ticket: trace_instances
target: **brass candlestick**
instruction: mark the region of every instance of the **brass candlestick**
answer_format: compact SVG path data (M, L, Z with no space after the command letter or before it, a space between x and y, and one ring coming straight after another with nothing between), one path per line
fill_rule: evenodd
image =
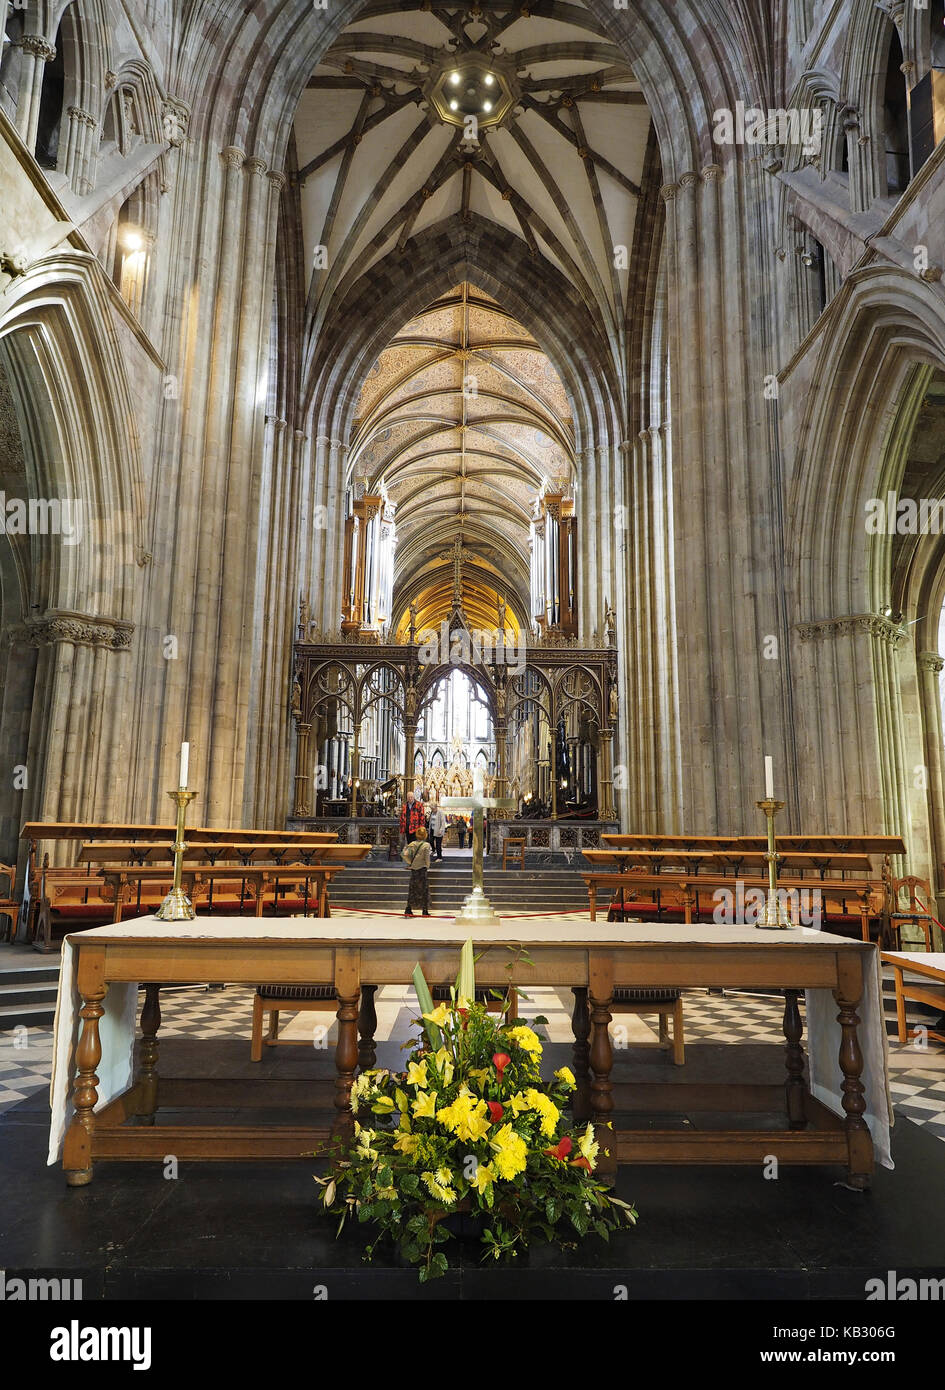
M774 822L775 815L784 807L785 803L769 798L756 803L758 807L764 811L767 819L767 839L768 847L765 857L768 864L769 886L768 896L764 911L756 925L758 929L773 930L788 929L792 926L785 908L778 895L777 880L777 865L780 858L776 849Z
M174 866L173 887L166 896L155 915L158 920L167 921L186 921L195 919L195 911L192 904L182 889L182 861L186 846L183 839L186 813L186 809L190 801L196 797L197 793L181 787L167 794L177 803L176 840L174 846Z

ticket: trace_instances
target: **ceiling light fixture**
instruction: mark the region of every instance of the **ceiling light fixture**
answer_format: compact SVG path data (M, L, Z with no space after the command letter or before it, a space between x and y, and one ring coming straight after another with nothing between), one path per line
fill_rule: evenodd
M451 76L450 80L453 85L458 85L461 79L460 73L458 71L454 71Z
M492 109L492 103L486 99L483 104L483 110L486 112L490 112Z
M450 109L454 111L458 110L459 103L456 99L452 99L449 104Z
M495 79L493 73L486 73L484 80L486 85L491 87L494 83Z

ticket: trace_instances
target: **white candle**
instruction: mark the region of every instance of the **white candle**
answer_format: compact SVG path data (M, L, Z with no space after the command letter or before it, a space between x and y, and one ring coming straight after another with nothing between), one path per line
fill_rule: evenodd
M773 760L771 756L765 756L764 760L765 768L765 793L766 799L773 800L774 796L773 765Z
M179 787L185 789L187 788L189 765L189 742L183 742L181 746Z

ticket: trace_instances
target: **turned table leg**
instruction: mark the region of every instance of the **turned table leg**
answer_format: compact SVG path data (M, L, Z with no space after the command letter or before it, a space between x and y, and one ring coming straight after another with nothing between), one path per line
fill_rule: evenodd
M845 1113L844 1127L846 1131L848 1148L848 1182L851 1187L865 1189L870 1186L873 1169L873 1152L871 1135L863 1117L866 1109L865 1090L861 1080L863 1061L857 1031L859 1020L857 1009L862 993L862 964L860 959L841 963L839 985L833 994L838 1006L838 1020L841 1030L839 1061L842 1076L842 1106Z
M589 998L591 1009L591 1030L590 1065L593 1079L591 1083L591 1108L596 1140L600 1146L597 1161L597 1176L604 1184L613 1185L616 1179L617 1160L616 1153L616 1138L612 1125L614 1106L611 1072L613 1060L613 1050L609 1032L613 991L613 969L611 959L602 957L591 961L589 971Z
M162 1021L159 996L160 984L148 984L145 988L145 1001L141 1017L142 1040L140 1051L140 1070L137 1081L138 1106L136 1115L145 1118L147 1124L154 1125L158 1096L158 1081L157 1066L159 1054L159 1043L157 1035Z
M334 1104L336 1113L331 1132L333 1137L350 1139L354 1132L354 1119L350 1107L350 1097L359 1056L358 1035L359 1000L361 995L360 974L360 951L355 949L338 949L335 954L335 989L339 1004L337 1012L338 1029L335 1055L336 1071Z
M82 994L82 1006L79 1015L83 1022L75 1053L76 1072L72 1098L75 1114L65 1138L63 1160L66 1182L69 1186L84 1186L92 1181L92 1142L95 1126L94 1108L98 1100L98 1076L95 1072L102 1055L99 1022L104 1013L103 1001L108 987L103 981L86 987L88 992Z
M588 1006L588 992L586 987L576 987L571 990L574 997L574 1007L571 1021L574 1041L572 1053L573 1057L573 1068L577 1085L573 1100L572 1110L575 1121L587 1121L591 1116L589 1055L590 1017Z
M375 1004L376 986L363 985L361 989L361 1000L358 1025L360 1039L358 1047L358 1066L361 1071L371 1070L376 1064L376 1056L375 1035L377 1024Z
M801 1042L803 1029L799 1006L799 991L787 989L785 993L785 1004L783 1020L783 1031L786 1042L785 1057L787 1077L785 1084L786 1108L790 1129L801 1129L806 1127L804 1068L804 1051Z

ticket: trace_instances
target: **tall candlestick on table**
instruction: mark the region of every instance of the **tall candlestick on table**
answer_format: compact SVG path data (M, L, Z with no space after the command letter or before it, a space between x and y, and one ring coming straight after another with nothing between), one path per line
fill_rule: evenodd
M167 793L177 805L176 838L173 847L174 858L173 885L155 915L158 920L171 921L192 920L195 916L194 908L182 888L182 861L186 847L184 836L186 809L189 803L198 794L187 789L189 769L189 742L182 742L181 749L179 783L178 789Z
M765 813L767 820L767 850L765 857L768 865L769 887L766 905L756 925L761 929L787 929L791 924L784 904L780 899L777 884L777 867L780 857L777 853L774 826L774 817L786 804L774 798L773 777L773 758L766 755L764 759L765 769L765 799L756 803Z

